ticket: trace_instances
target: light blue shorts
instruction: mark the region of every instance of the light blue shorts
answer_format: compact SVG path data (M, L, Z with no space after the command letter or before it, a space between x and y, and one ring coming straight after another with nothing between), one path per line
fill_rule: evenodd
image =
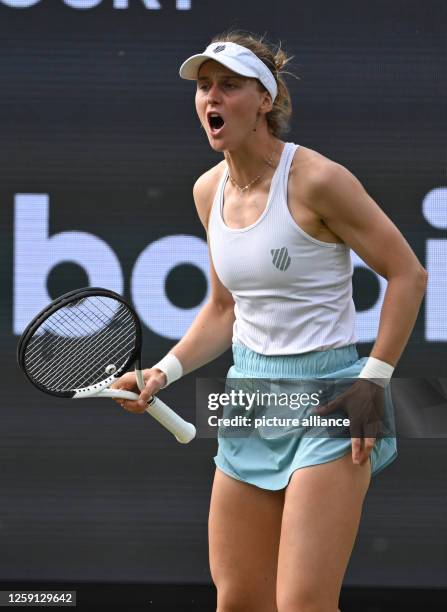
M266 437L258 435L247 435L236 437L225 437L219 429L218 452L214 459L217 467L231 477L265 489L278 490L287 486L294 471L303 467L325 463L338 459L352 450L350 437L312 437L295 435ZM359 358L356 346L352 344L344 347L295 355L268 356L257 353L241 345L233 345L234 364L228 372L227 379L254 379L258 378L281 379L315 379L334 378L341 379L357 378L368 357ZM382 437L377 439L370 456L372 476L376 474L392 462L397 456L396 437ZM394 432L394 412L390 387L385 388L385 415Z

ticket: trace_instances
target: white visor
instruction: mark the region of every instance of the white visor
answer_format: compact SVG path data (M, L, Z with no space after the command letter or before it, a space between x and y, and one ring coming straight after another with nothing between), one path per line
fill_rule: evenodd
M179 72L182 78L190 80L197 80L200 66L207 60L212 59L218 62L238 74L248 77L257 78L264 86L270 94L273 103L277 95L277 84L273 75L269 69L252 51L245 47L232 42L214 42L209 45L203 53L194 55L188 58L181 66Z

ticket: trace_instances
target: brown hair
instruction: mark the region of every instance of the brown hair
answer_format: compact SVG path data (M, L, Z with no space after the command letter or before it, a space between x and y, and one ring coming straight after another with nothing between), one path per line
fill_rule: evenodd
M294 76L293 73L284 71L283 67L291 60L293 56L288 57L281 47L281 42L276 50L271 43L265 40L265 35L261 36L239 30L231 30L214 36L212 42L232 42L250 49L269 69L272 73L277 83L278 92L271 111L266 114L266 118L269 130L275 137L279 137L283 134L289 131L289 123L292 113L292 106L290 94L282 75L287 74ZM261 88L265 90L264 86L258 81Z

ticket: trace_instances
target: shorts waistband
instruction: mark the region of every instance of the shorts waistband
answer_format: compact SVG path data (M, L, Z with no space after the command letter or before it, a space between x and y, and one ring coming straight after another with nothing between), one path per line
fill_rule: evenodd
M293 355L266 355L257 353L242 344L233 344L232 348L235 368L248 376L265 376L273 378L281 378L318 377L350 366L359 359L356 345L353 344L321 351L314 351Z

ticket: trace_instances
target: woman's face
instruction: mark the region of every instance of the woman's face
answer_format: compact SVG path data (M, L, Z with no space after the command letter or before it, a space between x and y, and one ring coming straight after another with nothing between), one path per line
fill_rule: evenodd
M201 65L198 76L196 95L195 99L198 116L207 134L211 147L217 151L230 150L235 148L239 145L251 134L256 122L258 111L266 94L261 91L256 79L241 76L213 60L208 60Z

